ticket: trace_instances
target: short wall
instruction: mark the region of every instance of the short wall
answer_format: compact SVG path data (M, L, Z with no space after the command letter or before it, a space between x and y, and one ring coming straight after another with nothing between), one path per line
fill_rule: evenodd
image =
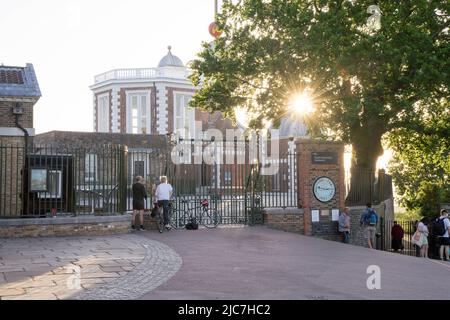
M366 208L366 206L357 206L353 207L349 207L350 215L351 232L350 233L350 243L359 246L368 247L367 239L364 239L364 234L363 227L360 226L360 219L361 215ZM389 220L393 218L393 200L388 200L377 205L372 206L379 216ZM380 224L378 224L377 229L377 233L381 232L380 231Z
M304 234L304 229L303 210L296 208L266 208L263 211L264 226L265 225L270 228L286 231Z
M97 235L105 235L112 234L127 233L131 231L131 215L120 215L118 216L88 216L66 217L44 218L1 219L0 220L0 238L7 238L30 237L53 236L74 236Z

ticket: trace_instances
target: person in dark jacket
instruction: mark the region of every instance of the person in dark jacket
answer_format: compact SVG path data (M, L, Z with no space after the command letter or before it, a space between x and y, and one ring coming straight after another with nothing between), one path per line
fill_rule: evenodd
M135 224L136 215L139 213L140 221L140 230L143 231L144 229L144 220L143 216L145 208L145 203L147 196L146 190L143 182L143 178L140 176L136 176L136 182L132 186L133 205L132 224L132 229L136 229Z
M398 221L394 221L394 224L391 230L391 236L392 238L391 243L393 251L396 252L399 250L403 250L403 243L404 231L402 227L396 222Z

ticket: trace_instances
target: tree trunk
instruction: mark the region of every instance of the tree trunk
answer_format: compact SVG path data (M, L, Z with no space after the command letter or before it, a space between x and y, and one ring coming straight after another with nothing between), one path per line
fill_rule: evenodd
M381 138L383 134L381 127L377 126L366 125L353 131L351 136L353 150L351 172L350 189L346 200L346 204L351 205L364 205L369 202L371 203L377 200L374 190L376 190L374 185L375 181L376 166L378 158L383 154L383 149L381 143Z

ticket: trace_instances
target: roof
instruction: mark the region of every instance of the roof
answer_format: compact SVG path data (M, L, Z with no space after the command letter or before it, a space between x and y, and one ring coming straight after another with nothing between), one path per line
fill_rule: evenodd
M163 57L160 61L158 65L159 69L161 67L166 67L170 66L175 67L184 67L184 65L180 58L179 58L171 53L171 46L168 46L168 51L167 55Z
M59 145L67 145L80 147L81 146L90 148L90 147L110 144L119 145L126 145L130 149L147 149L164 147L168 144L167 135L154 135L134 134L112 133L88 132L62 131L52 131L40 134L39 134L34 137L34 142L38 144Z
M34 97L39 98L41 95L40 89L37 80L34 69L32 64L26 64L26 67L3 66L2 64L0 67L0 97Z

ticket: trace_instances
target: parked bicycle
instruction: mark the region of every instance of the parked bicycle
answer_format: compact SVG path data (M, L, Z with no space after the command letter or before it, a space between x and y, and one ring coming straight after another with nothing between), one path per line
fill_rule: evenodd
M207 228L216 228L221 221L221 216L219 212L215 209L210 207L207 199L201 200L200 205L192 207L189 207L189 201L183 199L177 203L183 204L183 208L176 208L173 201L169 204L170 209L169 211L170 225L175 229L181 229L185 227L187 223L194 221L202 225ZM198 209L200 209L200 214L197 214Z

